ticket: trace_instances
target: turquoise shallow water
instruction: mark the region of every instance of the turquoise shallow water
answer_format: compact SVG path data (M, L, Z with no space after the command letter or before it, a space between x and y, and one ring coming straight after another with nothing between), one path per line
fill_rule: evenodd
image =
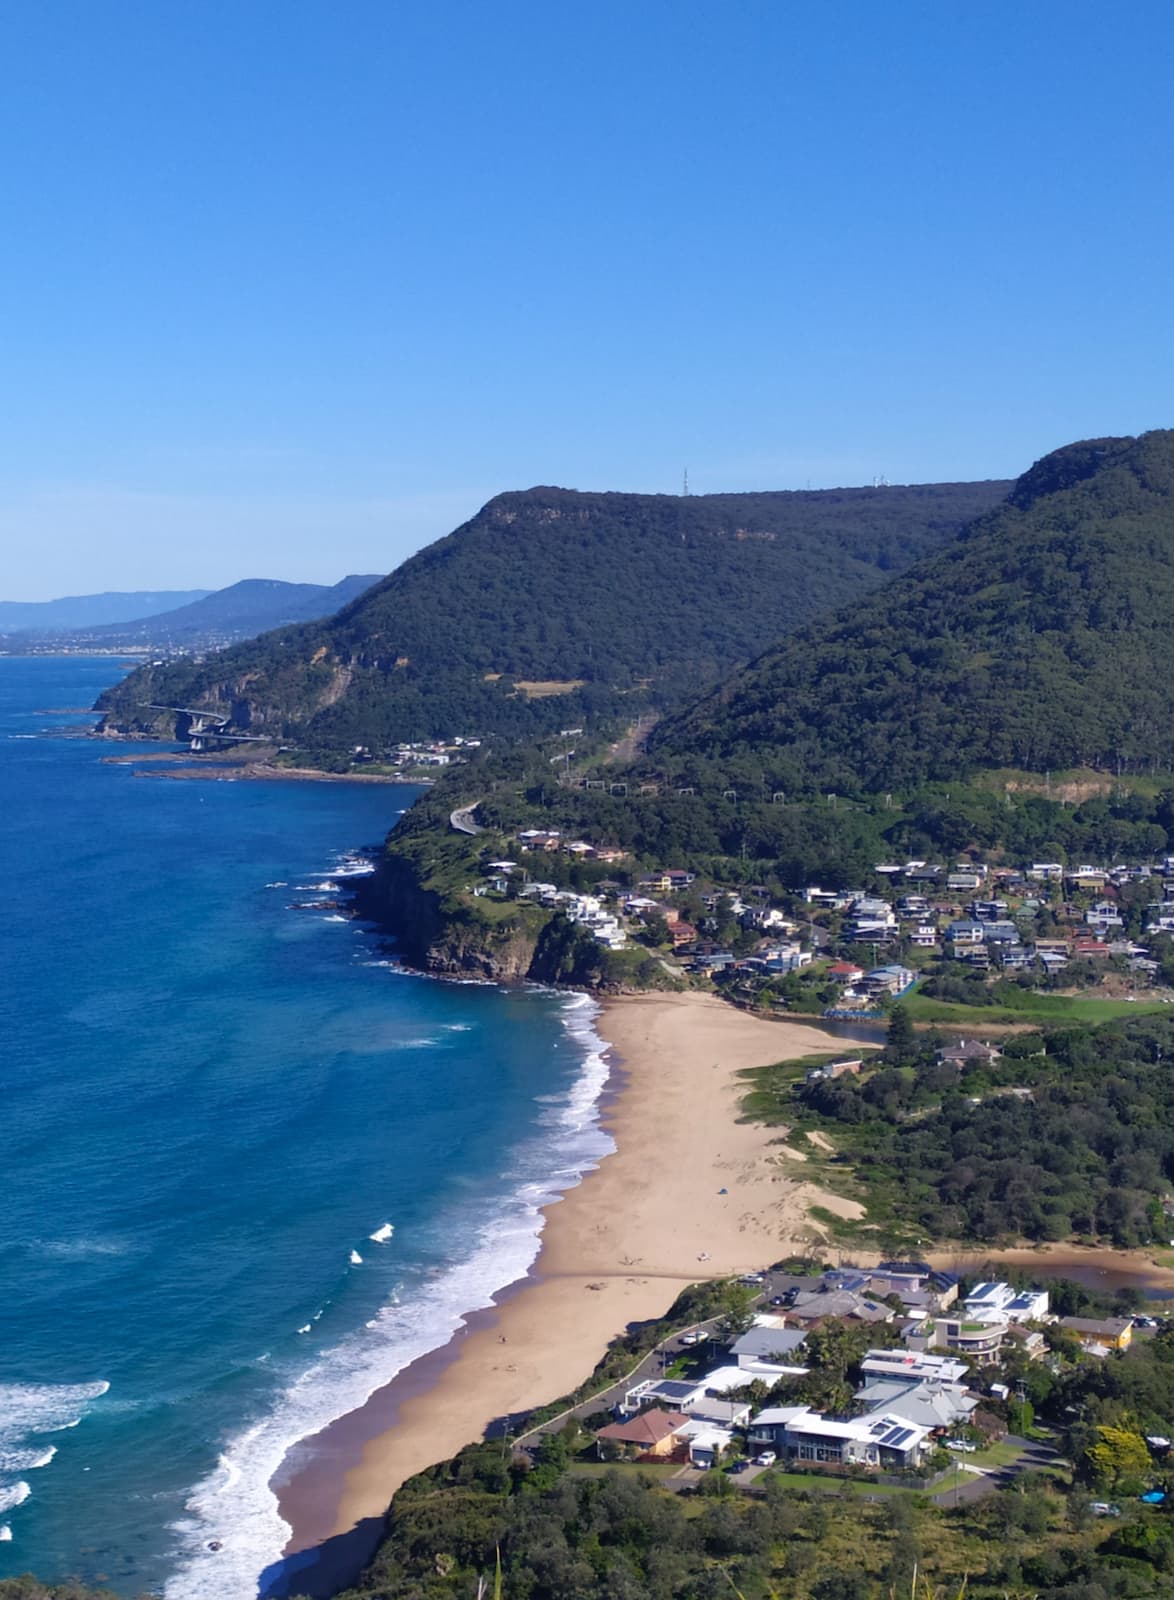
M379 840L411 792L390 787L147 780L100 760L111 748L54 733L86 720L50 709L86 705L120 670L110 660L0 658L0 1104L0 1574L104 1576L122 1594L157 1591L174 1600L249 1594L285 1538L268 1482L289 1444L354 1406L526 1268L536 1252L537 1206L608 1148L594 1114L605 1075L587 1004L575 997L434 983L397 972L374 934L320 906L356 849Z

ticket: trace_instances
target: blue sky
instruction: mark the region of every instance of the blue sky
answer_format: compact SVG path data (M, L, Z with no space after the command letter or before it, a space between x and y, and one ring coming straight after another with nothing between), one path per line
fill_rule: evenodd
M478 0L38 0L0 17L0 599L107 588L216 585L253 575L332 581L346 571L385 571L501 490L535 484L677 492L685 465L696 492L1015 475L1041 453L1074 438L1171 424L1174 105L1168 81L1174 14L1159 3L796 0Z

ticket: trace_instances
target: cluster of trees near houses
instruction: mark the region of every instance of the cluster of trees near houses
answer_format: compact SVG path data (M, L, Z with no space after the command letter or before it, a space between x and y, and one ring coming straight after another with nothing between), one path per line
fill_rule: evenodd
M603 1472L584 1459L575 1425L545 1441L533 1463L515 1460L500 1443L479 1444L408 1482L393 1501L388 1536L368 1573L344 1600L452 1600L476 1593L479 1577L491 1592L499 1561L504 1600L719 1600L737 1592L748 1600L885 1600L910 1592L914 1564L937 1593L953 1597L965 1572L969 1596L1031 1595L1039 1600L1137 1600L1174 1595L1174 1517L1137 1508L1136 1496L1164 1477L1143 1436L1174 1433L1174 1333L1164 1332L1109 1360L1061 1359L1056 1368L1024 1361L1016 1371L1029 1398L1019 1415L1045 1422L1072 1470L1057 1477L1030 1475L976 1502L938 1505L902 1492L880 1502L861 1501L851 1483L824 1493L770 1474L757 1494L741 1494L728 1474L713 1472L695 1495L673 1495L635 1466ZM1101 1494L1122 1501L1124 1517L1106 1521L1093 1515L1092 1501Z
M1092 1028L1065 1027L1008 1038L1000 1060L958 1068L938 1063L933 1042L908 1030L898 1009L894 1044L885 1050L880 1069L866 1076L817 1080L800 1091L798 1114L832 1130L835 1143L868 1195L871 1216L923 1236L986 1242L1019 1236L1042 1241L1089 1235L1128 1249L1166 1236L1172 1231L1161 1205L1174 1186L1174 1019L1158 1013Z

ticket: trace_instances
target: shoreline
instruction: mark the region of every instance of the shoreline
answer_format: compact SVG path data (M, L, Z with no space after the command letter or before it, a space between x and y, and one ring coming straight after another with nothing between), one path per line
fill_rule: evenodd
M687 1284L761 1266L811 1242L822 1231L808 1219L810 1205L851 1205L785 1173L780 1130L737 1120L746 1085L738 1073L792 1056L839 1052L852 1043L807 1025L750 1017L709 996L656 994L608 999L596 1021L611 1069L597 1112L616 1149L546 1208L537 1258L525 1276L494 1294L492 1307L465 1317L463 1327L445 1345L411 1364L360 1407L294 1447L270 1484L291 1534L282 1559L285 1579L268 1591L326 1593L354 1578L376 1547L391 1496L405 1479L456 1452L512 1416L526 1414L578 1387L627 1324L661 1316Z

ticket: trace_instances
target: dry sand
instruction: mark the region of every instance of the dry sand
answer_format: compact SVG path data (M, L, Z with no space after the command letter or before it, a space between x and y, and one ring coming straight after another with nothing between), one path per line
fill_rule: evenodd
M699 1279L759 1267L820 1236L806 1216L810 1204L830 1202L820 1190L785 1175L778 1131L739 1122L740 1070L817 1052L841 1053L847 1044L805 1024L753 1018L708 995L638 996L607 1003L598 1028L622 1063L622 1075L605 1117L618 1149L548 1212L539 1260L529 1278L458 1334L448 1349L405 1373L361 1408L297 1450L304 1467L280 1489L282 1513L294 1528L287 1555L343 1536L383 1514L395 1489L409 1476L479 1438L495 1419L543 1405L578 1386L626 1324L662 1314L684 1286Z

